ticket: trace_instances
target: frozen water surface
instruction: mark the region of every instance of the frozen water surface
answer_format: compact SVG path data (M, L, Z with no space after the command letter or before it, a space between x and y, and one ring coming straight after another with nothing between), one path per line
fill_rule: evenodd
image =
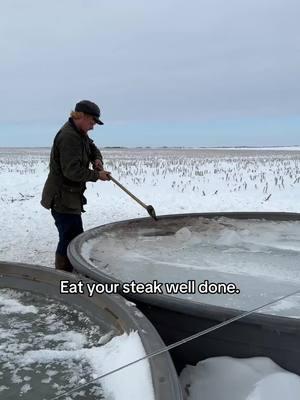
M13 399L21 398L30 400L47 398L48 399L76 386L81 381L83 377L92 379L93 371L87 359L80 355L80 351L85 347L90 347L98 343L106 332L94 324L86 315L67 305L42 296L23 291L7 289L0 289L0 398ZM76 398L95 399L104 399L103 390L99 384L95 384L85 390L78 391ZM80 324L80 332L77 330Z
M200 302L247 310L296 290L300 288L300 221L275 221L255 219L232 219L224 217L213 218L195 217L164 219L144 225L136 223L112 225L98 231L98 235L84 243L81 250L84 258L91 264L108 274L124 282L148 282L156 279L164 284L168 282L185 282L193 279L196 284L195 293L181 294L171 294L174 296L187 298L191 301ZM262 312L300 318L300 293L269 307ZM206 280L216 283L234 283L240 293L228 294L204 294L197 291L198 285Z
M97 325L84 313L70 306L52 299L25 291L6 289L0 289L0 399L13 400L17 399L30 400L47 400L74 388L91 380L98 376L130 361L127 356L127 352L131 352L131 358L138 358L144 355L138 335L134 332L128 335L115 336L114 331L109 331L107 327ZM112 399L117 400L122 398L120 390L127 390L130 394L132 399L140 398L139 389L133 384L133 378L120 376L111 376L96 382L69 395L68 399L83 399L87 400ZM146 387L146 399L153 400L150 373L144 365L139 365L140 380L143 384L143 393ZM135 372L124 370L124 374L130 374ZM119 357L111 357L115 353ZM119 379L125 384L120 385Z

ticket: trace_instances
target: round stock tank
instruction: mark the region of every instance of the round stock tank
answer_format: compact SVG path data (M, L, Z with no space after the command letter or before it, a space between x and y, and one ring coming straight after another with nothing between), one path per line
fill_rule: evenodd
M70 244L68 250L69 257L75 269L80 273L98 282L111 284L117 283L121 294L135 303L142 312L151 320L167 345L239 316L241 318L170 351L178 371L186 364L193 364L207 357L218 356L246 357L259 356L269 357L288 370L300 374L300 273L300 214L275 212L264 213L260 212L180 214L160 216L156 222L150 218L143 218L111 223L88 230L74 239ZM250 314L242 317L246 311Z
M8 399L51 399L78 386L77 392L70 394L68 398L102 399L109 398L120 399L128 388L134 399L134 386L145 384L142 388L145 398L156 400L182 400L182 395L177 375L170 355L166 352L135 364L105 378L94 382L87 387L80 387L96 377L163 348L164 344L154 327L149 321L134 305L117 294L97 294L90 297L86 288L88 283L93 286L94 282L79 276L39 266L18 263L0 262L0 352L4 352L0 358L0 395ZM82 293L73 293L72 284L77 286L80 280L83 285ZM65 294L66 286L61 286L61 282L67 283L70 293Z

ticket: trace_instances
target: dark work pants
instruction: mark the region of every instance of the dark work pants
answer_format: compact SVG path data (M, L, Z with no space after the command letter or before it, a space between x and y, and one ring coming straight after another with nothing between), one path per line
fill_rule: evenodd
M79 235L79 234L83 232L83 228L81 216L80 214L75 214L61 213L56 211L52 209L51 212L53 217L55 221L55 224L58 230L59 234L59 240L56 252L63 256L67 256L67 248L72 239Z

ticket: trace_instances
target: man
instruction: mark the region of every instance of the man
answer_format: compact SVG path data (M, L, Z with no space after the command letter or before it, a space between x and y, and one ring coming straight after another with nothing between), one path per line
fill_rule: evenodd
M110 172L104 170L102 156L100 152L88 135L88 131L93 129L95 124L104 125L100 118L100 108L94 103L88 100L84 100L77 103L68 120L55 137L50 157L50 171L43 190L41 203L46 209L50 209L59 233L59 240L55 256L55 268L71 272L73 268L67 256L67 247L71 240L78 235L83 232L81 213L84 212L83 205L86 204L86 199L83 194L86 188L86 182L90 181L94 182L98 180L106 181L110 179ZM89 168L91 162L93 166L93 170Z

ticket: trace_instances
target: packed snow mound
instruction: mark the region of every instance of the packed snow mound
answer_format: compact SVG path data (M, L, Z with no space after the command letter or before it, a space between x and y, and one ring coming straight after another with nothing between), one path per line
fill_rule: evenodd
M195 366L188 366L181 372L180 379L184 394L184 400L291 400L299 400L300 396L300 377L283 369L268 358L262 357L256 357L245 359L237 359L229 357L215 357L201 361Z

